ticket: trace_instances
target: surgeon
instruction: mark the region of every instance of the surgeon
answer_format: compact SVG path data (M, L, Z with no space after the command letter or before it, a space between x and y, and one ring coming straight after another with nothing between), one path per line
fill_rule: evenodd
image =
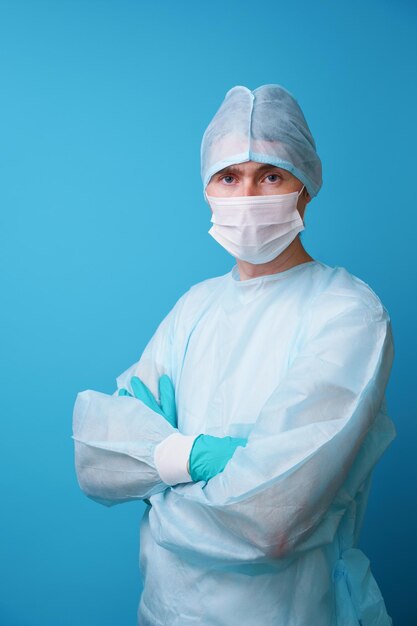
M252 91L242 86L231 88L203 136L201 162L204 193L211 212L210 234L236 260L229 273L198 283L182 296L159 326L140 359L117 379L118 390L111 396L91 390L78 393L74 411L75 464L81 489L91 498L106 505L144 499L147 503L140 534L140 564L144 587L138 611L139 626L237 626L387 626L392 624L368 560L358 545L374 467L395 436L394 426L386 411L384 397L393 357L389 315L372 289L341 267L332 268L312 258L300 242L306 208L322 185L321 164L311 132L296 99L280 85L266 85Z

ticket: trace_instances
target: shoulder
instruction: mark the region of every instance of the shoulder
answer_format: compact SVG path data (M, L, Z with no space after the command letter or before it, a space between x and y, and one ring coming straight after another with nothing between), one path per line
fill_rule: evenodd
M319 262L316 269L316 278L317 286L312 306L327 316L333 317L345 313L361 315L369 319L389 319L388 313L377 295L368 284L342 267L331 267Z
M203 312L219 295L223 294L230 272L224 275L203 280L193 285L180 297L175 306L177 316L186 317Z
M214 293L219 289L222 289L230 274L230 272L223 275L206 279L197 283L190 287L187 293L190 298L203 298Z

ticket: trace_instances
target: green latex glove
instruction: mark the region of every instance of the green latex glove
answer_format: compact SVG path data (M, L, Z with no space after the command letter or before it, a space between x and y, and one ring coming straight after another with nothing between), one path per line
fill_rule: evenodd
M136 375L131 378L131 387L135 398L140 400L151 409L161 415L175 428L177 428L177 416L175 400L175 391L171 379L165 374L160 377L159 384L159 389L160 405L158 403L149 389ZM119 396L131 396L133 395L123 388L119 390Z
M222 472L238 446L246 447L247 439L232 437L216 437L202 434L196 438L191 449L189 460L189 469L191 477L194 482L202 481L207 481L216 475Z

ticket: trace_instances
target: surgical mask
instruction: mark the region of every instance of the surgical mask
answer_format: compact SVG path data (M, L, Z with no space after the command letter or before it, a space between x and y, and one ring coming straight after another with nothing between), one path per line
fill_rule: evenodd
M284 251L304 228L303 222L297 209L297 203L304 187L300 191L278 195L247 196L239 197L218 197L206 196L213 213L211 220L213 225L209 231L210 235L231 254L238 259L254 264L259 264L271 261Z

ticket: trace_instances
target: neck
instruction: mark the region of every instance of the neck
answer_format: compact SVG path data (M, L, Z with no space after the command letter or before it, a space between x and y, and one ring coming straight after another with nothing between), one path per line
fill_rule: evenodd
M285 271L297 265L315 260L306 252L298 235L296 238L281 254L271 261L263 264L253 264L242 260L236 259L237 264L241 281L266 275L269 275Z

